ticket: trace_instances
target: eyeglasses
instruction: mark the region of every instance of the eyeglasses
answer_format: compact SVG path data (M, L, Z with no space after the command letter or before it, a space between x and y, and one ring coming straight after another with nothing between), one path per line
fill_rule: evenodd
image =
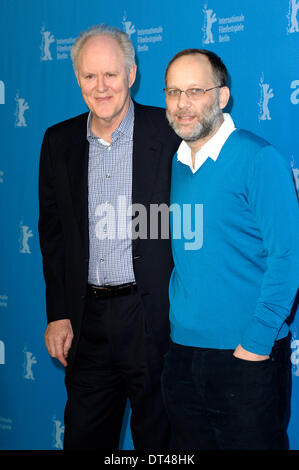
M172 88L164 88L163 90L165 93L167 98L169 99L178 100L181 96L182 92L183 94L184 92L187 97L195 100L200 98L207 92L216 88L220 88L222 87L220 84L219 86L215 86L207 89L197 88L192 88L185 90L176 89Z

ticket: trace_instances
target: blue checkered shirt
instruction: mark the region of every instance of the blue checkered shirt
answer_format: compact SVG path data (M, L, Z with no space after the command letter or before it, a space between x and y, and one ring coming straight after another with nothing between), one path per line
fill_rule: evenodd
M88 283L95 285L117 285L135 281L132 259L132 239L127 235L128 231L127 227L129 219L126 215L127 207L131 205L132 195L132 162L133 140L134 106L131 100L129 109L125 117L117 129L113 132L111 144L94 135L91 130L91 112L89 113L87 125L87 138L89 142L88 187L89 240L89 266Z

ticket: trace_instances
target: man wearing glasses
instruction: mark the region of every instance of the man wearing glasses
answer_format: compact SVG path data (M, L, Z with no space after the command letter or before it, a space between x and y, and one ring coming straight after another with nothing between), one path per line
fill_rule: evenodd
M163 390L166 407L175 434L177 447L181 449L287 449L286 419L287 405L290 389L290 358L288 318L298 289L299 269L299 228L298 203L290 169L281 155L266 141L247 131L236 128L230 115L222 112L229 101L230 93L227 83L227 69L218 56L206 50L189 49L180 52L169 63L165 74L167 117L174 130L183 140L173 160L171 196L171 205L203 205L203 243L200 249L187 249L183 238L174 237L175 215L172 220L172 247L175 266L171 278L169 291L170 299L171 346L166 358L162 381Z

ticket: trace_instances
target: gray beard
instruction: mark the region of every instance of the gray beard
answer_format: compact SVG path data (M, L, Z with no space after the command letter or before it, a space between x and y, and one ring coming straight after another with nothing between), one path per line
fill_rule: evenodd
M166 115L170 125L178 136L187 142L193 142L211 135L220 123L222 119L222 112L219 108L219 100L217 95L217 98L212 106L205 110L201 122L197 122L191 132L189 131L186 135L186 131L182 130L176 122L172 118L167 109L166 111Z

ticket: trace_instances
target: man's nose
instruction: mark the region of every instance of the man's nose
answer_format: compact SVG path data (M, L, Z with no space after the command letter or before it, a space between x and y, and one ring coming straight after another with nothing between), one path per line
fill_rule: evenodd
M185 92L181 92L180 96L178 100L177 105L180 108L189 107L191 105L191 101L189 97L187 96Z
M107 85L105 79L105 77L99 75L97 78L96 83L96 88L98 92L105 92L107 89Z

